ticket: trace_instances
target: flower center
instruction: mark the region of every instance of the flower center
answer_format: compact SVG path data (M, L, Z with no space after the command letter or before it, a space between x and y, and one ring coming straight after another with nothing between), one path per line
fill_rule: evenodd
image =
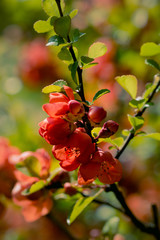
M79 157L80 153L80 152L79 148L73 147L68 146L68 147L65 148L65 152L67 156L67 158L72 158L72 157L76 158Z

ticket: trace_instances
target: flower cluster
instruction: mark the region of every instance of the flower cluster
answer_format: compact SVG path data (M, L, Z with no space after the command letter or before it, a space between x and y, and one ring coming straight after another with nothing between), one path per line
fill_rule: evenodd
M43 110L50 116L39 123L40 128L39 133L49 144L53 145L52 152L55 158L60 161L60 166L67 171L72 171L79 168L78 177L78 183L82 185L89 184L95 180L98 177L100 181L107 184L111 184L120 180L122 173L122 168L120 162L112 156L110 152L105 152L101 149L97 147L97 138L94 139L91 134L92 126L99 124L106 118L107 112L101 107L93 106L85 108L82 103L82 102L75 100L73 91L69 86L64 86L65 93L50 93L49 99L50 97L49 103L43 105ZM114 134L118 129L118 124L111 120L105 122L98 137L108 137Z
M53 203L51 196L51 192L44 188L30 194L26 194L23 192L27 189L30 189L31 186L41 180L45 183L49 175L49 171L51 163L51 159L47 152L43 149L39 149L35 152L28 151L26 152L21 153L23 154L13 156L11 160L13 164L17 164L19 163L23 164L27 159L30 160L30 168L32 165L32 160L36 161L37 165L35 171L37 172L33 172L34 168L32 170L32 174L28 174L28 172L24 173L18 170L15 170L14 173L17 181L12 191L12 197L15 204L21 207L22 207L22 213L26 221L30 222L34 221L47 214L48 214L52 207ZM25 169L25 164L24 167Z

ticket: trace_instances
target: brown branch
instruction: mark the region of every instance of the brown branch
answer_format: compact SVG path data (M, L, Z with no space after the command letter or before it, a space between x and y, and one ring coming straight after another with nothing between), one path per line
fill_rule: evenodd
M84 90L82 76L82 70L78 65L77 70L77 72L79 80L80 89L79 92L78 92L83 102L84 101L85 103L86 99L85 101ZM77 61L72 45L72 43L71 45L69 48L69 50L73 59L74 62L78 62ZM55 0L58 7L59 12L61 17L63 17L63 14L61 6L60 0ZM69 35L68 34L67 39L68 43L71 43L71 42L70 39Z
M127 138L123 146L122 147L117 153L115 157L116 158L118 159L126 148L131 140L134 138L135 134L134 128L131 128L130 131L130 133ZM160 80L159 80L155 87L153 91L150 95L146 103L145 104L146 106L146 104L150 103L153 98L153 97L155 94L160 85ZM137 114L135 114L135 117L142 116L145 111L147 108L145 105ZM158 76L159 77L160 79L160 76Z
M111 188L117 199L121 204L125 211L125 213L131 220L135 225L138 228L142 231L152 235L158 240L160 240L160 231L158 225L158 218L157 213L158 211L156 206L152 207L154 216L154 224L146 224L142 222L138 219L135 216L129 208L121 191L119 190L117 185L112 183ZM135 135L133 127L130 132L130 133L121 149L118 151L115 157L116 158L118 159L122 154L128 145L129 143L134 137ZM159 80L155 87L153 91L150 95L146 103L152 102L151 101L152 99L160 85L160 80ZM135 117L140 116L142 116L146 109L145 105L135 116Z

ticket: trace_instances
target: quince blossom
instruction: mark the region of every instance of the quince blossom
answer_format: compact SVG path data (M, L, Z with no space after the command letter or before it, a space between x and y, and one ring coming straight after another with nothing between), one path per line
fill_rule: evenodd
M50 99L49 103L43 105L43 109L50 117L55 118L60 117L64 118L69 121L76 121L82 118L84 114L84 109L83 104L75 100L74 97L73 91L70 87L66 86L64 86L64 88L66 95L65 95L61 93L50 93L49 97Z
M65 143L69 135L73 132L74 128L74 125L71 123L61 118L55 118L49 117L43 120L43 121L39 123L40 129L39 128L39 133L48 143L52 145L57 144Z
M76 169L80 166L80 164L88 162L90 158L90 156L95 150L95 146L92 142L91 138L90 137L85 131L83 128L77 128L70 136L65 144L62 144L53 146L52 151L54 157L60 161L60 166L64 169L68 171L72 171Z
M103 183L108 184L112 184L116 182L120 181L120 180L122 176L122 167L120 162L112 156L110 152L106 151L105 153L102 149L99 148L93 155L90 161L85 164L82 164L80 167L78 175L78 183L82 185L86 185L91 183L98 177L99 180Z
M12 197L15 204L22 207L22 213L26 221L30 222L34 221L47 214L48 214L51 209L53 204L51 196L51 194L48 190L44 189L42 189L34 193L28 195L24 195L23 196L22 191L31 187L32 185L40 180L44 180L45 181L49 175L49 171L51 163L51 159L47 152L43 149L39 149L35 152L25 152L18 156L18 155L13 157L12 162L17 163L21 162L30 157L34 157L39 161L40 165L39 174L36 175L38 176L28 176L17 170L15 170L15 175L18 182L17 182L12 191Z

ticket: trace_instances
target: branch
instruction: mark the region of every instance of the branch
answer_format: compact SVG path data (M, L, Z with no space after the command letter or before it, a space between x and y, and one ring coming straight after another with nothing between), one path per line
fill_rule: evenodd
M124 144L120 150L118 151L115 157L116 158L118 159L126 148L131 140L133 139L135 135L134 130L134 128L131 128L130 131L130 133L127 138ZM160 77L158 74L159 80L156 85L153 91L150 95L150 96L147 101L146 104L151 102L152 99L160 85ZM135 113L135 117L142 116L145 111L148 108L144 106L136 115Z
M82 101L84 101L85 103L86 99L85 101L84 90L82 76L82 70L78 65L77 70L77 72L79 80L80 89L79 92L78 92L81 97ZM55 0L60 14L60 17L63 17L63 14L61 6L60 0ZM72 43L71 45L69 48L69 50L73 59L74 62L78 62L77 61L72 45ZM71 42L70 39L69 35L68 34L67 39L68 43L71 43Z
M125 211L125 213L131 220L135 225L138 228L142 231L152 235L158 240L160 240L160 231L158 225L158 211L156 206L154 204L153 207L152 207L154 219L154 224L146 224L142 222L138 219L136 217L129 208L122 193L118 188L116 184L112 184L111 187L112 190L118 200L121 204ZM134 138L135 134L133 130L135 130L132 128L130 133L121 149L118 151L115 157L116 158L118 159L126 148L131 140L132 139ZM159 79L153 91L148 99L147 103L151 102L152 99L160 85L160 79ZM146 109L145 105L135 116L135 117L140 116L142 116ZM159 76L158 77L160 78Z
M117 199L121 204L124 209L125 216L126 214L131 220L137 228L138 228L142 231L149 234L153 235L157 240L160 240L160 233L156 226L153 224L152 223L146 224L140 221L132 212L129 208L122 193L115 184L112 184L111 187L111 189L115 195Z

